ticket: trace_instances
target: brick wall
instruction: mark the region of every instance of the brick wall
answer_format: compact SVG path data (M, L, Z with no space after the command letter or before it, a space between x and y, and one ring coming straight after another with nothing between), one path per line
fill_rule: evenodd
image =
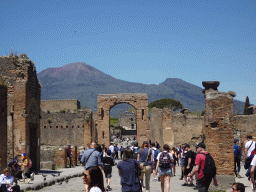
M51 112L58 112L62 110L64 110L69 111L67 110L74 111L78 111L76 110L80 109L80 102L78 100L72 99L68 100L69 99L65 100L42 100L41 103L41 109L46 112L48 109Z
M25 54L21 54L19 57L15 56L7 56L0 57L0 61L1 77L5 82L8 88L7 91L8 96L7 99L7 140L8 138L7 147L7 160L8 162L12 161L15 156L20 155L25 152L30 155L32 142L30 138L31 132L31 128L28 123L33 123L33 127L35 132L37 132L36 137L38 138L40 137L39 133L40 97L40 87L39 83L37 79L36 72L34 64ZM36 169L39 168L39 157L40 153L39 150L39 146L38 146L32 150L36 151L35 156L31 157L34 160L32 169Z
M7 89L5 86L1 85L0 86L0 123L0 133L1 137L0 142L0 173L6 167L7 167L7 130Z
M41 114L41 121L40 125L41 135L41 145L58 146L64 146L70 143L73 145L78 146L83 146L85 142L90 142L89 136L87 136L86 141L84 139L84 135L88 135L90 135L83 131L85 130L90 131L90 127L89 120L87 123L87 119L88 121L91 114L91 110L88 110L84 111L79 111L75 113L71 112L62 113L60 112L49 112L51 113L43 112Z
M158 141L162 147L164 143L168 143L171 146L178 146L184 143L189 143L194 151L194 145L202 140L202 129L204 116L200 116L192 115L188 113L183 114L178 112L174 114L170 109L161 109L153 108L151 111L151 117L149 122L150 128L150 138L153 142Z

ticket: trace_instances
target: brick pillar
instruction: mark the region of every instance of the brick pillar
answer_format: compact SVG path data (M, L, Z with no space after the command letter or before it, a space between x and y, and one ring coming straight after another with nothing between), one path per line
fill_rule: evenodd
M7 88L4 86L0 85L0 133L1 137L0 142L0 173L6 166L7 168Z
M234 165L233 136L234 127L233 124L233 98L230 94L223 92L218 92L217 88L219 85L219 81L205 81L202 83L205 88L203 92L204 92L205 96L205 102L206 112L204 118L204 123L202 131L205 137L206 150L214 157L217 169L217 177L219 181L219 185L218 190L225 190L230 187L235 180L234 173Z

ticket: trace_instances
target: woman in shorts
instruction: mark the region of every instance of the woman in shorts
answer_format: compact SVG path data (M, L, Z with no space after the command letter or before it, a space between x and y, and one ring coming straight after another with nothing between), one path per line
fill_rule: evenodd
M112 189L110 187L110 178L112 177L111 173L112 175L112 166L114 166L114 162L112 157L111 156L111 150L107 150L106 152L106 156L105 157L104 156L102 160L103 166L103 168L105 175L107 186L107 190L111 191Z
M174 161L173 157L171 153L169 153L170 148L168 144L164 144L163 148L163 152L160 152L157 157L157 162L156 169L157 171L159 167L159 175L161 182L161 188L162 192L164 192L164 187L166 188L165 192L169 192L170 186L170 180L172 173L172 165L171 165ZM165 164L169 164L169 166L167 165Z

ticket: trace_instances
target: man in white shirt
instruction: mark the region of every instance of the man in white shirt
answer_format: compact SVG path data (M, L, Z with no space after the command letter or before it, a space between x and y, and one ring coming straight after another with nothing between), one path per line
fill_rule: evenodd
M245 150L244 155L245 159L251 155L251 153L255 148L255 141L252 140L252 136L247 136L247 140L248 140L245 145Z
M114 147L113 142L110 142L109 150L111 150L111 156L114 160Z

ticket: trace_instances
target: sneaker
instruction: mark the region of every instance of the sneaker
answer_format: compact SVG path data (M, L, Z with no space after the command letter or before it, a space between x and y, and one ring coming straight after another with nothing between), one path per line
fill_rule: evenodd
M185 183L180 186L187 186L189 184Z
M192 183L191 183L186 186L193 187L194 187L194 184Z
M157 178L154 178L153 181L157 181Z
M35 173L34 172L30 175L32 182L34 179Z
M29 178L28 180L28 184L29 184L31 180Z
M243 178L240 176L241 175L237 173L237 177L239 178Z

